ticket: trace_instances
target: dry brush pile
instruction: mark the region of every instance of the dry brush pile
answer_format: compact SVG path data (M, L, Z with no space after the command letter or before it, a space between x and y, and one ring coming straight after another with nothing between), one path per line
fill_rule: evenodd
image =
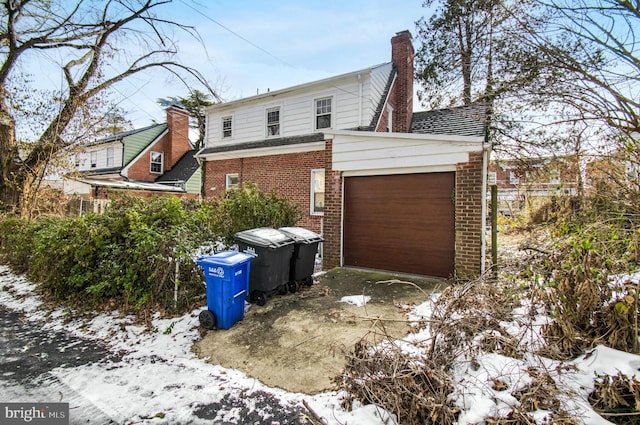
M545 247L525 246L528 260L518 259L518 270L495 281L485 279L449 287L435 300L430 318L414 328L424 338L398 341L388 337L385 343L372 344L362 341L346 356L347 362L344 372L335 380L348 394L344 401L347 407L356 400L363 403L376 403L395 415L402 424L452 423L460 416L460 409L456 402L456 371L464 361L473 370L476 358L484 353L494 353L514 359L522 359L533 354L561 361L571 359L600 344L628 352L638 352L638 300L640 284L632 273L640 268L640 211L633 211L640 202L626 202L624 208L613 211L609 203L605 212L595 199L584 211L558 210L552 218ZM579 424L579 413L564 410L566 396L557 386L560 370L551 371L542 366L527 369L527 385L514 387L497 375L492 384L494 391L510 390L515 401L506 416L485 418L487 424L535 424L531 411L542 409L552 412L548 419L551 423L568 425ZM640 386L635 378L622 375L615 377L595 377L589 401L597 412L614 423L640 423ZM534 333L531 327L536 313L546 317L546 322L537 333L541 338L527 340ZM530 330L515 334L504 327L514 320ZM513 315L515 308L524 313L517 317Z

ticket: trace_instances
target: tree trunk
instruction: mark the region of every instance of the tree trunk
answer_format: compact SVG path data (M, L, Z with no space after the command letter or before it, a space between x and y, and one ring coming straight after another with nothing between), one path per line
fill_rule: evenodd
M4 103L4 99L0 99L0 211L5 212L14 212L19 204L20 192L16 184L16 178L18 170L19 161L18 150L15 141L15 124Z

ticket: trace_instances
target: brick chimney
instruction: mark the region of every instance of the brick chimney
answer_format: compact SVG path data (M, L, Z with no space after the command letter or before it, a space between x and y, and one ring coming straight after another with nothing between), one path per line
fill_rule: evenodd
M175 164L191 147L189 143L189 113L185 110L179 107L171 105L166 110L166 118L169 131L169 143L166 147L165 156L165 169L170 170Z
M397 34L391 39L392 51L392 61L397 71L397 79L392 93L394 97L393 101L395 104L393 114L393 132L409 132L411 124L413 111L413 92L414 70L414 49L412 43L412 34L407 30L396 33Z

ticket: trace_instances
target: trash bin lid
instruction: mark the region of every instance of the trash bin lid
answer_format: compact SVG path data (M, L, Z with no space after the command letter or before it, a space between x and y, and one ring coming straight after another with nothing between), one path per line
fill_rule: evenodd
M252 256L248 254L236 251L223 251L214 254L210 256L205 256L201 257L197 260L197 264L202 267L205 265L226 266L232 266L246 262L251 260Z
M234 235L235 239L248 244L261 247L276 248L292 244L294 241L286 234L276 229L264 227L266 228L257 228L239 232Z
M321 241L324 239L320 235L312 231L305 228L299 227L283 227L278 230L284 233L291 237L295 242L308 244Z

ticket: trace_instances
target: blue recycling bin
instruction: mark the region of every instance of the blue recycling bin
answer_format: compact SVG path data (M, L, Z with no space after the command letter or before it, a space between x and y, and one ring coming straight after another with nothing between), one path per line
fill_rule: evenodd
M203 268L206 282L207 309L202 311L199 316L200 324L207 329L228 329L244 318L245 299L248 293L251 255L235 251L222 251L210 256L200 257L196 263Z

